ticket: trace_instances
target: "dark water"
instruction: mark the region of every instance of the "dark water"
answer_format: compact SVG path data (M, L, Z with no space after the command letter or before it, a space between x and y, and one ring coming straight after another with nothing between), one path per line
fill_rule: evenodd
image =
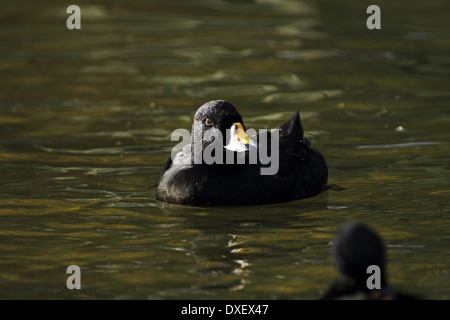
M450 26L448 1L377 1L381 9L381 30L366 29L366 1L338 1L251 0L143 1L76 1L81 8L82 30L67 30L67 6L58 1L26 1L1 3L0 33L0 298L25 299L119 298L180 299L317 299L337 275L330 254L330 242L336 230L346 221L357 220L367 223L385 239L389 263L388 278L394 287L432 299L450 299L450 205L449 170ZM239 109L248 128L276 128L299 108L307 138L328 159L330 190L314 198L276 205L223 208L195 208L167 206L154 201L159 171L176 143L169 140L174 128L190 128L193 114L199 105L213 99L228 99ZM74 263L81 268L82 290L68 290L66 268Z

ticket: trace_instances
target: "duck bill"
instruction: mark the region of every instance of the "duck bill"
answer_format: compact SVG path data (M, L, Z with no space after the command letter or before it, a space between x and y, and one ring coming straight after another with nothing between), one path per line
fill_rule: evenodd
M229 143L225 147L226 149L237 152L241 152L253 149L257 149L257 145L247 134L244 129L242 124L238 122L232 124L230 135L230 139Z

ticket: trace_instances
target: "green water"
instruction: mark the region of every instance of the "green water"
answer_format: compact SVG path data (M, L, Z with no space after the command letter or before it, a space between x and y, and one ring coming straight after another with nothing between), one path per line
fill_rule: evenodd
M2 3L0 29L0 299L319 299L337 275L330 254L332 236L343 223L357 219L369 225L385 239L389 264L388 279L395 288L430 299L450 299L450 205L449 170L450 26L448 1L377 1L381 9L381 30L366 29L368 1L304 1L284 0L248 1L202 0L192 1L76 1L81 9L81 30L67 30L67 6L57 1L27 1ZM165 205L154 201L159 172L175 143L169 140L173 129L190 128L193 114L200 105L212 99L227 99L238 108L248 128L277 128L299 108L306 135L328 160L330 190L316 197L288 203L260 206L223 208L194 208ZM81 268L81 290L66 289L67 267L74 264Z

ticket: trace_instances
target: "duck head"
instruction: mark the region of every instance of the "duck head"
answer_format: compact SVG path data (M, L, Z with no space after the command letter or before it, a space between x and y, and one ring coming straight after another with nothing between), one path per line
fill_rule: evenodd
M192 154L200 154L208 146L214 143L219 143L225 148L231 151L241 152L257 147L256 143L252 141L246 133L242 118L234 106L229 102L222 100L215 100L203 104L196 112L194 118L191 135L191 148Z
M375 265L379 267L381 271L381 285L384 286L386 282L385 269L385 251L383 242L379 235L363 224L359 222L350 222L343 226L337 233L333 242L333 253L334 259L339 270L342 274L350 278L362 287L366 287L366 281L368 276L367 271L367 267L371 265Z

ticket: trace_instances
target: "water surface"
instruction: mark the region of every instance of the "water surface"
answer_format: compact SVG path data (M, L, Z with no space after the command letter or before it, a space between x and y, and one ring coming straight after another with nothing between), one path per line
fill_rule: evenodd
M25 1L2 4L0 36L0 214L0 298L23 299L317 299L337 275L330 254L332 236L343 223L357 219L369 225L385 239L389 264L388 279L396 288L431 299L450 299L449 135L450 61L449 3L443 0L408 2L407 8L399 1L378 1L382 14L382 30L367 30L366 25L368 2L267 0L263 1L78 1L82 14L82 30L66 29L67 8L58 1ZM238 108L248 128L277 128L299 108L306 135L328 161L330 190L314 198L274 205L224 208L194 208L165 205L154 200L159 172L175 143L169 140L173 129L190 127L196 108L211 99L227 99ZM82 290L68 290L66 268L73 263L81 267Z

